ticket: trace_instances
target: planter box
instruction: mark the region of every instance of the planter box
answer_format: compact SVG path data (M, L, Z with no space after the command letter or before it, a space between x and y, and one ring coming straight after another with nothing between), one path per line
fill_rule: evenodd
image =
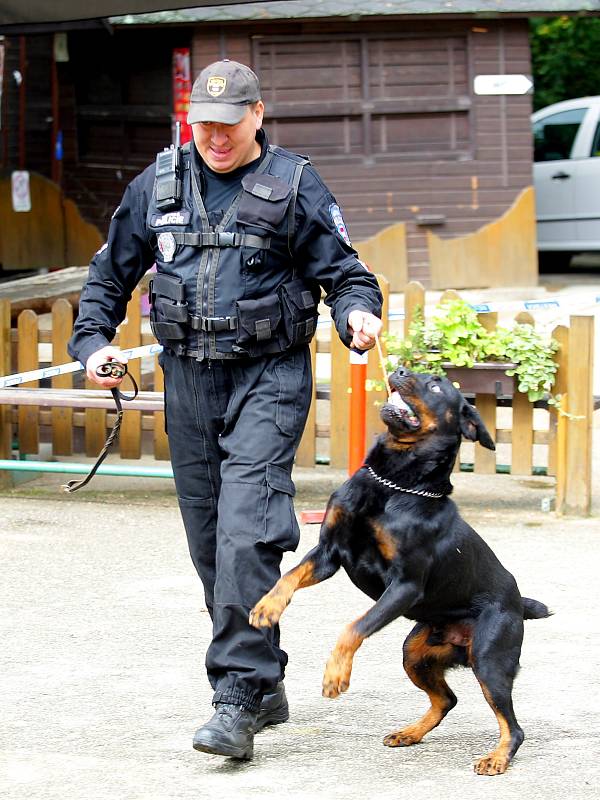
M472 367L456 367L449 363L443 363L442 366L449 379L458 383L462 392L469 394L487 394L512 397L516 390L514 377L507 376L505 370L513 368L515 365L511 363L491 362L475 363Z

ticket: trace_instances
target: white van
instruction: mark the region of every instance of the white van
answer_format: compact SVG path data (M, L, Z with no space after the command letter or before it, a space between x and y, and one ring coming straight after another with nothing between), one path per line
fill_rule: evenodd
M534 184L536 196L537 236L540 262L558 266L568 266L570 255L575 253L600 252L600 96L591 96L559 102L541 109L532 115L534 143Z

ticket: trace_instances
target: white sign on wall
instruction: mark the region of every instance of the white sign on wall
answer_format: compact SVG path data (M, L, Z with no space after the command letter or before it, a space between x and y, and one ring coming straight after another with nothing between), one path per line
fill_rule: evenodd
M531 92L533 88L533 82L529 76L520 74L500 74L498 75L477 75L474 79L474 93L477 95L523 95Z
M31 211L31 201L29 175L29 171L13 171L11 177L12 199L13 210L16 212L27 212Z

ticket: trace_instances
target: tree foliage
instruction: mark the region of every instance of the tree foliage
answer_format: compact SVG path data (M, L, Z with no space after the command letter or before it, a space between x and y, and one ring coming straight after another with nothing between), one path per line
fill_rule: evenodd
M600 93L600 18L594 17L562 17L532 19L530 33L532 60L532 67L535 91L534 98L534 106L536 110L558 101L589 95L596 95Z

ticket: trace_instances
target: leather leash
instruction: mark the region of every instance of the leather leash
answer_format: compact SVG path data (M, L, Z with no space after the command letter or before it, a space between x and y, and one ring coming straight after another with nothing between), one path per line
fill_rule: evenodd
M70 481L61 487L66 493L73 493L87 484L93 477L104 460L112 444L118 439L123 415L122 401L132 401L138 396L138 387L136 381L127 369L127 365L114 360L100 365L95 372L100 377L122 378L127 375L133 385L133 395L124 395L116 386L111 389L117 412L117 418L109 435L95 463L88 474L83 479Z

